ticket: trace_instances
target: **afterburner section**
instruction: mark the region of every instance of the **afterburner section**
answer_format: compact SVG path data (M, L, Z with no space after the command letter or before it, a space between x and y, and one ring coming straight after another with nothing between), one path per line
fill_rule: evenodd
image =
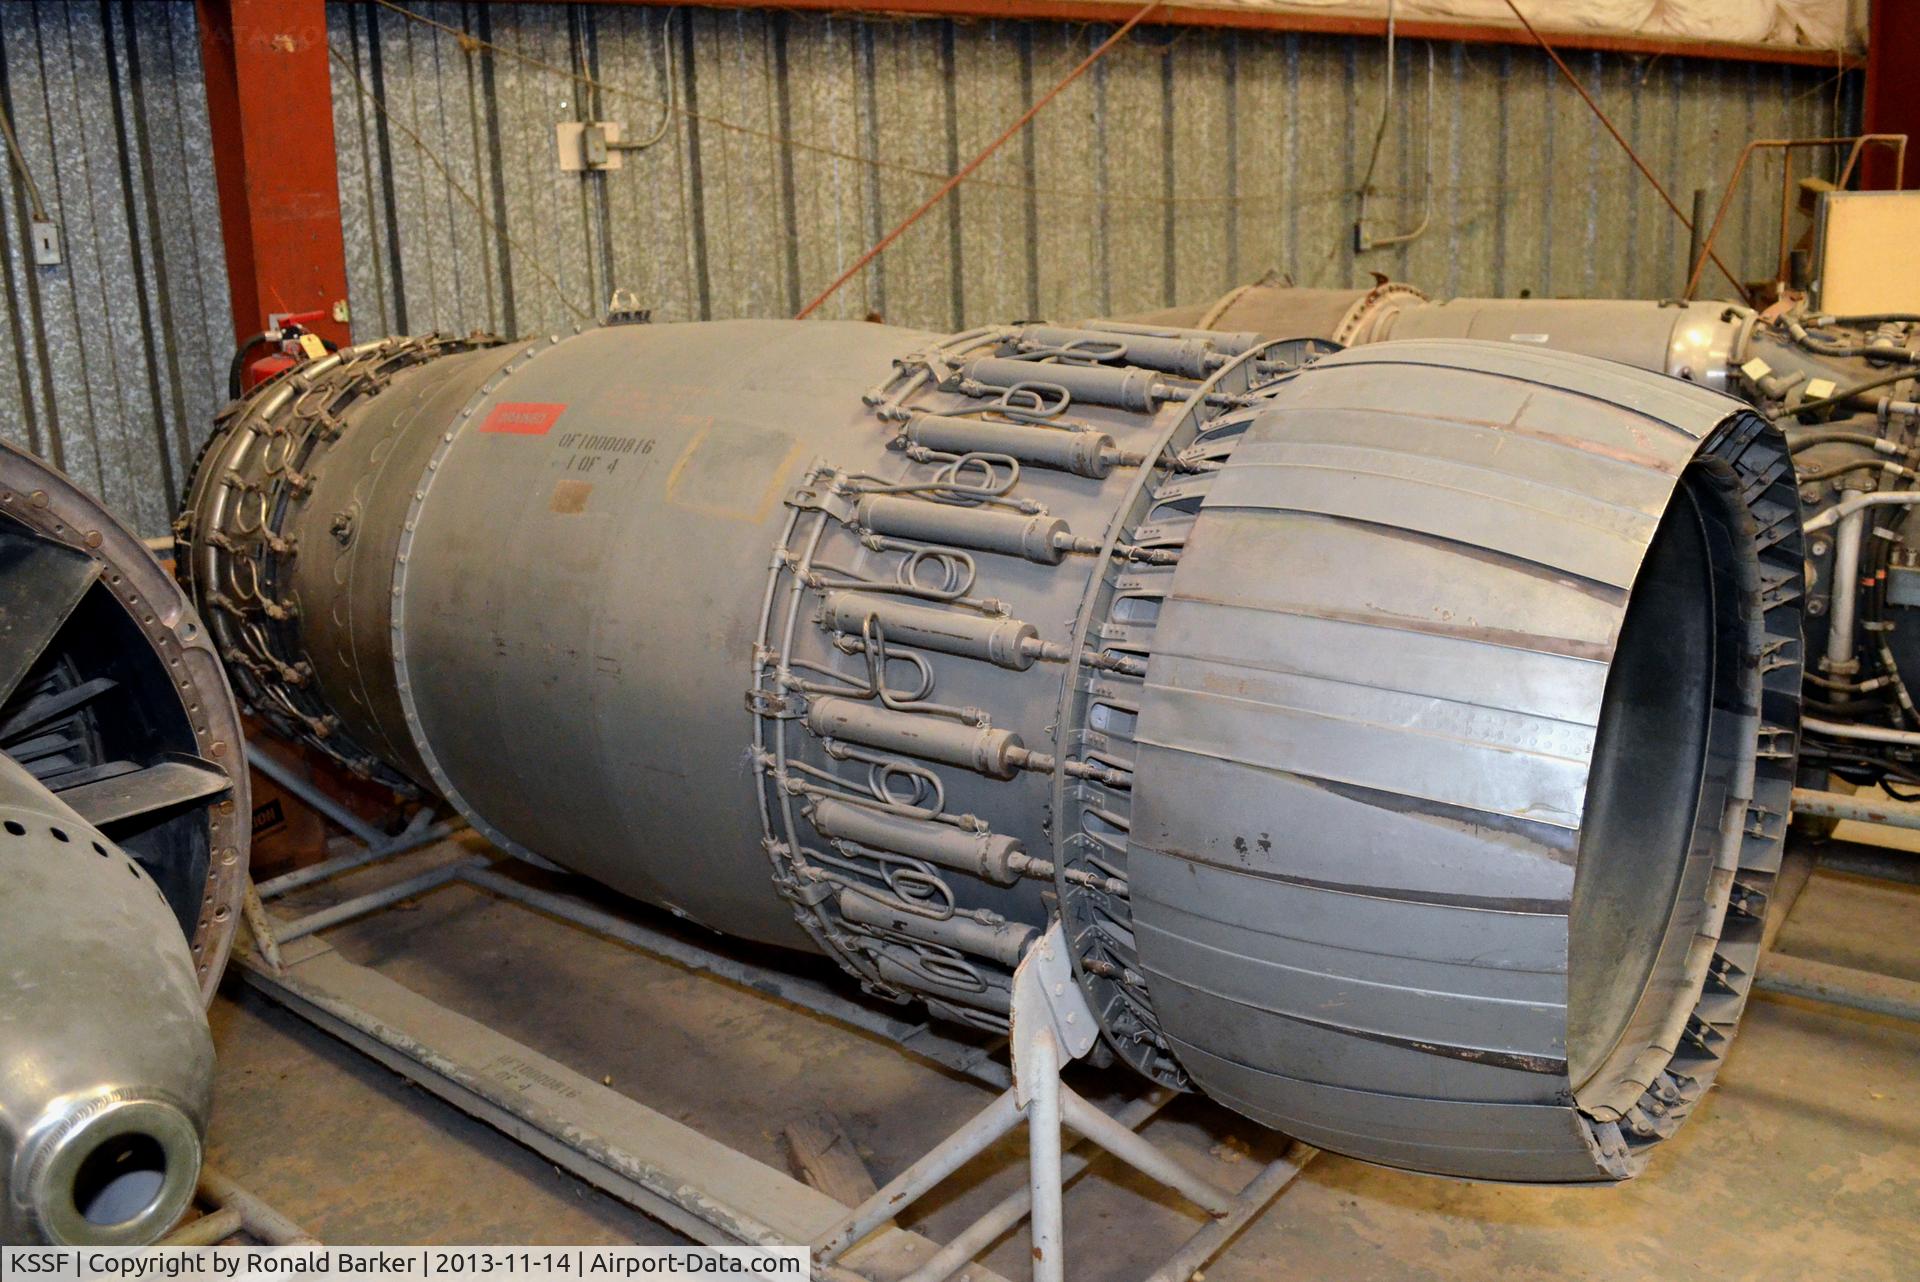
M1726 399L1584 358L1457 341L1350 350L1294 375L1259 412L1209 488L1162 603L1139 707L1136 795L1127 863L1140 966L1164 1037L1198 1087L1250 1116L1339 1152L1416 1169L1503 1180L1596 1181L1633 1174L1647 1145L1669 1133L1709 1084L1749 984L1786 813L1797 711L1799 538L1793 489L1777 432Z

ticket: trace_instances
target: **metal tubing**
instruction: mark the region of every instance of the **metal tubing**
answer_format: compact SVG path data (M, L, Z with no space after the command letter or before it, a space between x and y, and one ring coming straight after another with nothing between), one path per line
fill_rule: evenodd
M1271 1163L1236 1196L1234 1209L1226 1216L1202 1228L1149 1278L1146 1282L1188 1282L1252 1219L1279 1195L1321 1151L1305 1144L1296 1144L1287 1154Z
M237 1210L229 1207L221 1207L179 1227L160 1241L159 1245L168 1247L213 1246L243 1229L243 1218Z
M1062 1091L1059 1050L1051 1029L1046 1029L1030 1043L1027 1063L1016 1065L1016 1073L1029 1089L1030 1097L1026 1109L1029 1133L1029 1186L1031 1206L1030 1228L1033 1282L1062 1282L1064 1275L1064 1251L1061 1131Z
M319 1245L318 1241L301 1226L224 1174L212 1168L203 1167L199 1181L201 1197L240 1214L243 1230L262 1243L273 1245Z
M430 869L373 892L352 898L312 914L273 926L275 938L282 945L354 919L461 878L463 868L484 865L485 860L477 856L457 862Z
M375 827L347 810L339 803L314 786L311 781L301 777L285 764L250 744L247 755L250 764L259 772L368 846L377 846L388 838Z
M1836 674L1850 673L1855 669L1854 651L1856 607L1859 589L1859 561L1866 515L1864 508L1851 511L1840 520L1835 538L1831 600L1830 627L1827 642L1825 668Z
M1821 147L1852 143L1851 149L1836 186L1844 189L1862 149L1870 143L1896 148L1896 172L1903 174L1907 137L1899 134L1863 134L1843 137L1750 140L1738 156L1713 219L1701 244L1699 254L1693 257L1682 298L1690 300L1698 288L1707 262L1710 258L1726 273L1729 280L1744 293L1744 286L1713 254L1713 247L1733 200L1738 183L1753 153L1760 149L1777 149L1787 152L1798 148ZM1783 208L1780 251L1783 259L1787 251L1788 220ZM1791 175L1790 161L1783 161L1784 178Z
M513 880L488 867L469 867L459 875L463 882L702 973L708 973L873 1034L996 1090L1005 1088L1010 1080L1005 1066L989 1057L988 1050L944 1037L921 1024L895 1019L849 1000L831 987L754 967L564 895L539 890Z
M1153 337L1171 337L1200 334L1210 340L1215 350L1229 357L1238 356L1264 340L1265 335L1256 331L1226 332L1207 329L1204 322L1197 328L1135 323L1116 320L1100 319L1085 321L1082 327L1087 330L1124 335L1139 335Z
M1807 519L1804 528L1804 533L1813 534L1837 524L1862 509L1879 506L1911 506L1920 503L1920 491L1878 491L1854 495Z
M295 890L431 844L452 834L459 825L453 822L421 823L422 819L431 820L432 811L421 810L401 833L364 847L278 876L256 886L261 901L273 899Z
M1234 1199L1227 1193L1181 1166L1162 1150L1087 1102L1069 1087L1059 1087L1063 1117L1068 1126L1145 1175L1177 1192L1215 1216L1224 1216L1233 1209Z
M938 1145L852 1211L812 1245L816 1264L829 1264L847 1250L1016 1127L1022 1114L1011 1087Z
M1023 1220L1031 1209L1031 1189L1024 1184L973 1222L903 1282L944 1282L988 1248L992 1243ZM1133 1132L1159 1113L1175 1096L1167 1088L1157 1087L1125 1104L1113 1117L1113 1121ZM1090 1166L1096 1153L1091 1143L1083 1137L1075 1141L1063 1154L1061 1173L1062 1186L1072 1182Z
M1840 966L1775 952L1764 960L1754 986L1763 991L1795 996L1912 1021L1920 1021L1920 982Z
M1809 817L1856 821L1906 829L1920 830L1920 804L1899 802L1885 797L1865 797L1821 790L1797 788L1792 792L1792 809L1795 814Z
M967 983L958 977L948 978L921 965L916 954L900 945L884 945L874 955L874 963L878 976L888 984L905 989L918 988L938 999L955 1001L1006 1016L1011 1012L1011 990L980 975L980 983Z
M1709 192L1704 188L1695 188L1692 195L1688 250L1683 269L1682 287L1684 291L1691 274L1691 265L1702 258L1701 252L1707 225Z
M1817 864L1820 869L1912 885L1920 885L1920 852L1863 842L1839 840L1826 842L1818 850Z
M1920 746L1920 732L1904 731L1858 723L1844 723L1806 716L1802 721L1802 730L1844 738L1909 746Z

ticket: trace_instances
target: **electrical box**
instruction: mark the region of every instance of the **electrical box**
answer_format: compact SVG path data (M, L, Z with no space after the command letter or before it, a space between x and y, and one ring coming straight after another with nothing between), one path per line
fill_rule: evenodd
M29 236L33 261L37 266L55 266L63 262L57 224L49 220L33 220L30 225Z
M617 170L623 168L623 160L619 146L622 127L618 122L562 122L556 126L556 141L559 167L562 172L579 172Z
M1920 311L1920 259L1910 249L1920 238L1920 190L1883 192L1829 191L1819 197L1811 292L1816 310L1833 315L1864 315Z

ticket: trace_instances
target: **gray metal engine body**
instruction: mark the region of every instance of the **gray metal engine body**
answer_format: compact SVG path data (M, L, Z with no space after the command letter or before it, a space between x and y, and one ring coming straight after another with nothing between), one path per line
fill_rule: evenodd
M1012 965L1056 913L1111 1052L1160 1082L1200 1088L1252 1117L1357 1157L1460 1176L1573 1183L1630 1176L1708 1087L1745 998L1783 832L1797 726L1801 547L1790 475L1777 432L1733 401L1599 362L1486 343L1435 342L1347 352L1244 335L1027 325L939 337L872 325L730 322L606 327L533 343L390 339L301 366L237 407L201 460L181 523L182 567L251 706L362 769L407 777L453 802L501 848L569 868L726 933L830 954L871 989L986 1028L1005 1027Z

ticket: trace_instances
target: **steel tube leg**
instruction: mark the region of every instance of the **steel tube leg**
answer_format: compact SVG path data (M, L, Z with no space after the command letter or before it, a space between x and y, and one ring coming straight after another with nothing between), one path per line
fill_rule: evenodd
M433 822L431 811L421 810L402 832L390 837L382 837L375 843L271 879L257 887L263 900L275 898L295 890L407 852L440 840L452 834L457 825L447 822Z
M303 917L281 924L273 930L278 943L282 945L378 910L458 879L467 866L486 863L484 859L472 858L461 862L434 868L364 895L353 898Z
M944 1282L970 1263L998 1238L1021 1222L1031 1208L1031 1189L1023 1187L1012 1192L952 1240L903 1282ZM1144 1125L1174 1097L1171 1090L1157 1087L1147 1095L1130 1102L1115 1115L1115 1121L1131 1130ZM1063 1187L1084 1172L1093 1160L1093 1152L1063 1151L1061 1174ZM1089 1151L1097 1147L1082 1138L1082 1146Z
M302 1227L218 1170L203 1166L199 1181L199 1189L203 1196L223 1207L238 1211L245 1232L264 1243L278 1245L319 1245L318 1241Z
M368 846L378 845L386 840L384 834L346 809L288 766L266 752L253 748L248 751L248 761L258 771Z
M1060 1056L1057 1044L1050 1030L1033 1040L1027 1064L1017 1066L1016 1073L1029 1085L1030 1097L1027 1108L1030 1143L1031 1234L1034 1282L1064 1282L1063 1243Z
M1063 1085L1060 1089L1060 1100L1067 1125L1108 1152L1159 1183L1175 1190L1216 1217L1230 1212L1234 1204L1232 1196L1184 1168L1169 1155L1095 1107Z
M1018 1123L1020 1112L1013 1090L1007 1090L952 1135L877 1192L813 1244L816 1263L824 1265L838 1258L842 1253L1010 1131Z
M1270 1164L1237 1195L1233 1211L1201 1229L1149 1278L1147 1282L1187 1282L1255 1216L1286 1188L1319 1153L1318 1149L1298 1143L1284 1155Z

